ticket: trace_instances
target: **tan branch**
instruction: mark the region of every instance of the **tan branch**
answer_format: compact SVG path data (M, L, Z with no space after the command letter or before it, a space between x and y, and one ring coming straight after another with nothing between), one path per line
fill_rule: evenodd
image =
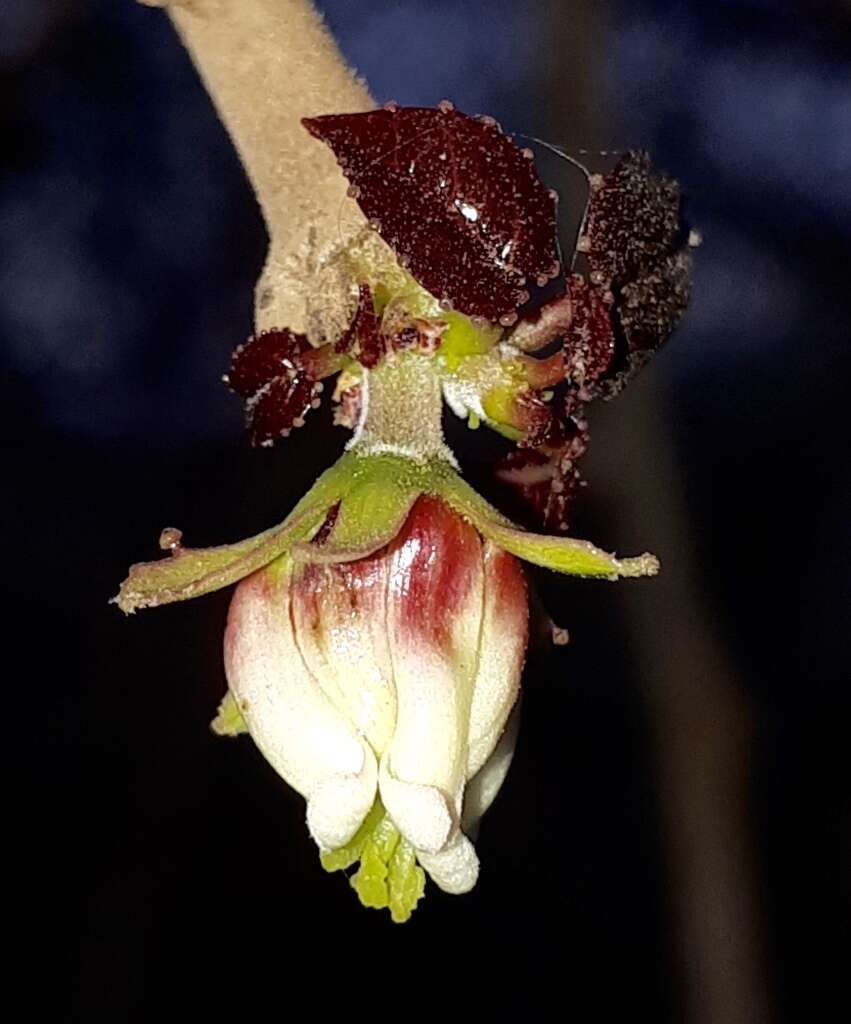
M330 151L302 128L300 118L324 113L361 111L375 106L365 84L347 67L315 8L308 0L140 0L150 5L166 7L235 145L260 204L270 237L266 264L256 289L256 327L287 326L316 336L337 331L351 303L345 278L335 275L318 277L333 255L366 228L358 206L346 196L346 183ZM321 288L321 303L315 301Z

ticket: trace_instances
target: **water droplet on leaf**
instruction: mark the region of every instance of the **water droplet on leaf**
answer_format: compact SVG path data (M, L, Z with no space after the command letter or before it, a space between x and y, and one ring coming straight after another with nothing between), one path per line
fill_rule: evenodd
M173 554L178 554L181 547L182 537L182 531L173 527L167 527L162 530L159 539L159 546L161 550L169 551Z

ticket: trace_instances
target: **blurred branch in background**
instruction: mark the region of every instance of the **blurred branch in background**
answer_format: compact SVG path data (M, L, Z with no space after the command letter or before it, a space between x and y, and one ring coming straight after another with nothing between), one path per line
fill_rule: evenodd
M710 608L700 586L699 550L691 535L687 510L670 442L671 420L665 420L665 394L651 379L641 379L618 403L616 425L603 409L592 411L593 451L607 453L590 475L605 493L625 495L617 510L618 544L644 544L661 556L663 572L650 586L619 592L643 689L655 747L656 783L671 898L675 998L681 1003L681 1019L696 1024L733 1024L769 1020L763 958L761 911L757 894L748 751L753 724L745 694L713 625ZM554 1L550 4L548 138L570 151L630 147L628 130L600 106L608 37L618 26L607 23L608 7L590 0Z

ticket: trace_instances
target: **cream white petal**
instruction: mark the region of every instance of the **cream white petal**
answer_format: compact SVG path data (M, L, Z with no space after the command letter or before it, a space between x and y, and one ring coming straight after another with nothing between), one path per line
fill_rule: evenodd
M310 564L295 567L292 589L293 620L297 642L305 663L328 697L378 754L386 748L393 733L396 715L396 702L390 651L386 628L386 607L388 564L386 558L367 558L356 562L336 565Z
M484 570L484 599L479 660L473 689L469 720L467 778L474 776L486 761L499 741L509 715L517 699L528 639L528 595L524 571L516 559L486 540L483 546Z
M436 853L418 851L417 856L421 865L438 887L450 894L462 894L468 892L475 886L479 871L479 861L472 842L457 828L450 840L443 849Z
M432 785L399 780L389 769L387 755L381 759L379 770L379 786L383 803L398 829L415 848L419 854L425 851L435 853L445 846L456 825L457 813L454 799L450 798L440 789Z
M334 706L307 669L295 641L290 608L290 565L279 562L239 583L232 599L225 636L225 667L229 685L256 745L277 772L308 801L308 823L322 847L340 846L353 836L375 799L377 770L373 753L343 714Z
M397 705L396 727L390 743L380 762L379 787L383 803L395 824L416 850L422 865L452 848L455 859L464 850L465 880L471 879L473 850L458 831L468 759L467 747L472 688L477 670L483 602L482 544L477 533L443 504L432 499L419 503L404 535L392 553L388 588L387 619Z
M476 840L480 819L490 807L497 795L507 775L514 753L519 727L521 712L521 700L519 697L515 703L504 729L494 749L482 767L468 782L465 788L462 818L462 829L471 839Z

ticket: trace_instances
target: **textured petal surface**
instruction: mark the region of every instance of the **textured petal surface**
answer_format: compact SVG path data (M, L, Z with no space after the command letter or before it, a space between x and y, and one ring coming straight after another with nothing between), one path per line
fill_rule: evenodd
M476 839L480 820L494 801L506 777L513 758L520 723L522 696L516 702L496 746L480 769L466 785L462 818L462 829L472 840Z
M468 779L477 773L497 745L511 710L517 699L528 640L528 593L523 569L516 559L489 542L484 543L484 599L479 660L473 689L468 732L468 754L466 774Z
M445 892L455 895L466 893L474 887L478 878L479 862L474 846L460 830L456 829L448 843L439 852L418 851L418 859L433 881Z
M308 667L321 684L326 694L378 754L386 748L393 734L396 714L395 688L386 624L389 565L387 559L377 556L343 564L304 564L296 568L293 586L293 617L300 651Z

